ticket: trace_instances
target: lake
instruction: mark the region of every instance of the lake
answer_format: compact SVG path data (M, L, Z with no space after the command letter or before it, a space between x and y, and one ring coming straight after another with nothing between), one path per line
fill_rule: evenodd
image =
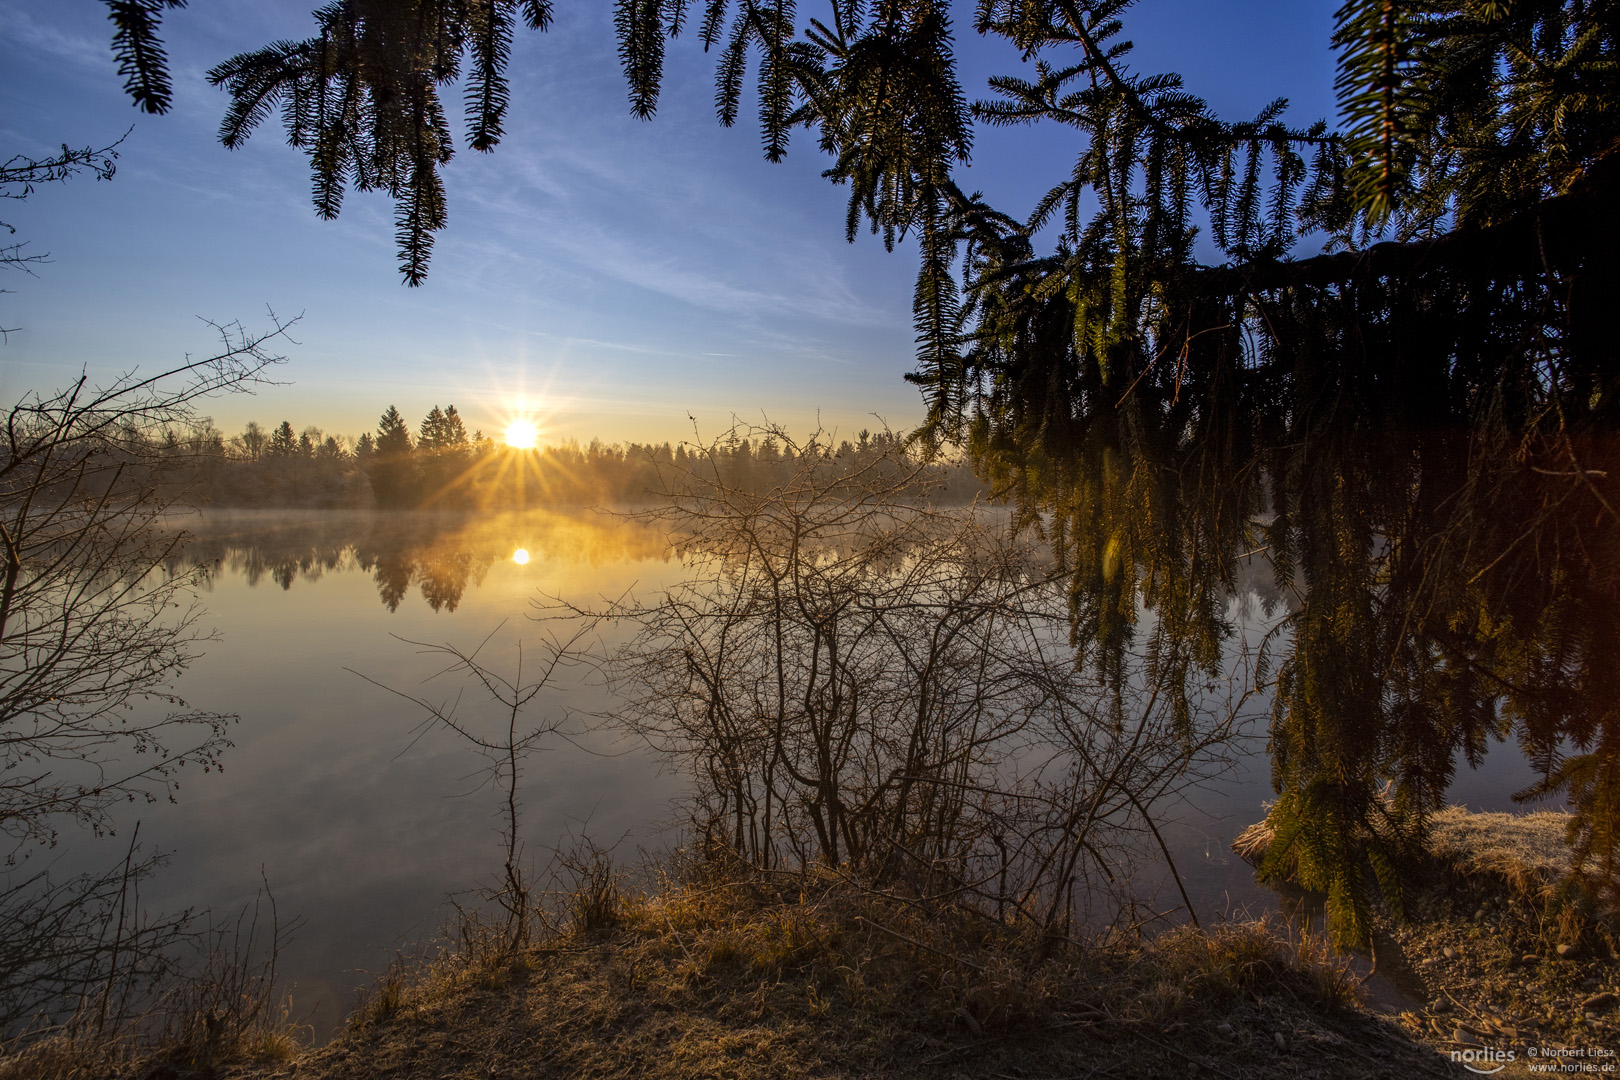
M294 1012L324 1036L400 949L431 938L447 915L446 896L469 893L499 876L503 855L496 791L480 786L483 759L443 729L422 731L425 713L382 687L440 701L453 697L459 684L427 678L444 665L411 642L473 648L487 640L480 658L501 670L542 630L528 618L543 593L588 606L626 593L651 594L682 577L661 531L625 518L582 510L486 516L320 511L212 512L182 524L196 536L188 557L214 568L203 601L218 635L177 686L192 707L240 714L221 773L185 776L176 803L129 807L117 838L65 837L59 870L116 864L137 817L142 842L173 853L169 865L142 890L149 908L205 907L225 916L251 905L266 880L284 920L298 915L304 923L281 958L281 971L294 985ZM528 762L522 794L528 855L541 866L552 847L586 835L627 864L672 842L683 781L648 750L590 721L614 705L598 679L576 669L537 703L540 711L574 714L578 737L552 740ZM1205 919L1277 906L1227 847L1236 833L1259 818L1270 791L1261 717L1223 776L1189 791L1166 834L1195 905ZM1461 771L1452 798L1476 809L1510 809L1508 793L1530 782L1529 770L1508 746L1478 772ZM1160 912L1179 904L1166 879L1150 883L1148 901Z

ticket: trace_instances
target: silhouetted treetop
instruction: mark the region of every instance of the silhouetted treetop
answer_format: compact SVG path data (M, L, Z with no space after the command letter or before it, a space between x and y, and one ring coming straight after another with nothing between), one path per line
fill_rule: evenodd
M441 451L466 449L470 444L464 424L454 405L442 409L434 405L420 426L417 445L420 450L431 453Z
M394 456L407 453L412 449L412 441L409 429L394 405L390 405L380 418L374 444L375 452L380 456Z
M267 449L268 454L275 457L285 457L295 455L298 451L298 442L289 421L283 420L270 437Z

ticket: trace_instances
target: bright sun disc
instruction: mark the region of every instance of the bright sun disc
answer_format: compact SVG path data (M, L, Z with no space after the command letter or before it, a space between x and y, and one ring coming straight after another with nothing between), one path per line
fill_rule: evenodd
M511 422L505 430L504 441L509 447L524 449L536 447L538 436L538 430L534 422L524 419L519 419Z
M527 564L530 560L530 554L526 549L520 548L513 553L512 560L519 565Z

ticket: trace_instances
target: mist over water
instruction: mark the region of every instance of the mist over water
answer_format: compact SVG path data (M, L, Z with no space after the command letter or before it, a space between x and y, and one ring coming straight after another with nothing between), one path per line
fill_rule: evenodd
M116 863L138 818L141 841L173 853L169 866L143 888L142 902L152 908L206 907L225 915L249 906L267 881L283 921L299 916L304 924L280 961L294 987L294 1008L323 1038L398 949L434 936L452 893L464 899L499 875L502 855L496 792L479 788L484 760L440 729L423 732L420 710L372 683L438 701L454 698L461 685L432 678L444 665L408 642L484 648L480 658L498 669L510 668L520 639L537 637L532 602L544 593L589 607L626 594L651 595L682 578L683 568L663 531L632 518L574 510L487 515L321 511L233 511L178 522L195 536L186 558L214 568L203 602L218 636L176 686L192 706L241 714L221 773L185 776L175 805L126 806L116 838L67 837L55 865L64 871ZM527 855L542 868L552 846L585 834L626 862L676 841L676 802L686 786L660 759L601 720L614 706L599 678L576 668L535 708L577 714L575 739L554 739L527 763L522 792ZM1204 919L1277 904L1228 847L1235 834L1258 819L1271 792L1265 750L1267 701L1256 700L1253 720L1221 774L1186 791L1164 833L1193 902ZM1478 773L1461 768L1452 797L1474 809L1513 810L1509 794L1530 782L1529 770L1510 745L1498 749ZM1285 613L1287 598L1253 565L1233 611L1250 626ZM1143 912L1170 912L1180 901L1163 867L1148 861ZM475 717L483 702L469 692L462 707Z

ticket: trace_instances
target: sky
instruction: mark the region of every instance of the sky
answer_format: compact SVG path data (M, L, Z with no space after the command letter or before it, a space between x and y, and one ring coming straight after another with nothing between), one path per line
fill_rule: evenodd
M164 35L175 84L174 109L159 118L136 112L123 92L109 48L111 27L98 0L0 0L0 158L48 156L63 144L105 146L126 132L113 181L80 176L0 207L0 219L48 263L0 282L0 325L19 328L0 345L0 401L63 385L85 370L101 381L133 368L148 372L218 349L217 322L257 330L297 316L272 386L211 401L206 409L228 434L253 419L357 436L391 403L414 425L434 405L455 404L471 426L496 434L518 413L537 416L545 440L661 441L711 437L733 421L778 423L796 432L914 427L924 406L902 374L914 368L911 305L915 245L886 252L876 236L844 242L845 190L819 178L829 163L801 131L784 164L764 162L755 127L720 128L713 115L713 60L690 38L672 44L657 118L632 118L615 52L610 3L562 3L549 33L519 31L509 71L513 91L505 138L491 155L462 149L445 171L450 207L425 287L405 288L397 274L390 200L351 192L337 221L320 221L310 207L307 163L271 120L239 151L222 149L215 134L227 99L203 77L212 64L275 39L310 37L314 0L198 0L165 16ZM1290 99L1289 123L1333 118L1332 0L1143 0L1127 13L1134 71L1176 71L1225 118L1247 118L1276 96ZM1021 217L1068 168L1079 146L1059 128L980 129L960 184ZM972 33L970 2L955 15L962 77L969 98L986 97L985 78L1021 66L1010 46Z

